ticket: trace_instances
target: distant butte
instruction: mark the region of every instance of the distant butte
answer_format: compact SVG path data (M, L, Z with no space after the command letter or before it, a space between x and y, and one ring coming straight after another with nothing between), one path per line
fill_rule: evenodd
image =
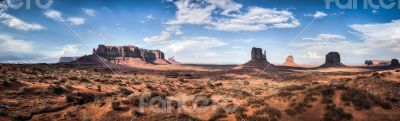
M291 55L289 55L286 59L286 60L283 65L286 66L298 66L294 61L294 57Z
M241 65L234 68L235 69L244 69L259 68L257 69L264 68L274 68L275 66L267 61L266 55L266 51L262 52L264 51L260 48L253 47L251 51L251 60Z
M330 52L326 55L326 59L324 64L319 67L325 68L332 67L346 67L345 65L341 63L341 61L340 54L337 52Z

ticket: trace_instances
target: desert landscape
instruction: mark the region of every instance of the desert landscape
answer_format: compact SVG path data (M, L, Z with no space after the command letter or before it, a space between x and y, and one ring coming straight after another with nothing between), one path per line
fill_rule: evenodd
M339 53L333 52L326 55L326 63L318 67L301 67L301 65L295 64L292 56L284 63L289 65L274 65L269 63L261 48L252 48L250 61L241 65L196 65L172 64L165 60L162 52L142 49L132 46L109 46L99 45L93 54L81 57L72 62L52 64L1 64L0 120L4 121L11 120L102 120L106 121L117 120L209 120L244 120L248 121L275 120L341 121L348 120L378 120L395 121L400 119L400 70L398 61L394 60L387 66L380 66L350 67L341 63ZM101 64L108 64L110 68ZM95 57L96 53L100 58Z
M400 121L400 21L400 0L0 0L0 121Z

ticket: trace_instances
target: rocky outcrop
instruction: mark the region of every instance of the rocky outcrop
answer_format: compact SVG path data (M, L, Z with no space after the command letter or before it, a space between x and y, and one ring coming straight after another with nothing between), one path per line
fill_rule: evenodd
M345 65L341 63L341 61L340 54L337 52L330 52L326 55L326 59L324 64L319 67L323 67L346 67Z
M170 57L169 57L167 61L172 64L180 64L180 62L176 61L174 57L174 56Z
M254 60L266 60L266 52L265 50L263 54L263 50L260 48L253 47L251 53L251 59Z
M390 65L390 61L386 60L367 60L363 63L369 66L383 66Z
M396 59L392 59L390 65L390 67L400 67L400 64L398 60Z
M266 51L262 52L264 51L260 48L253 47L251 51L251 60L241 65L234 68L235 69L243 69L256 68L260 68L262 69L267 67L270 68L274 68L275 66L267 61L266 55Z
M72 62L78 59L80 57L60 57L58 63L65 63Z
M286 59L286 60L283 65L286 66L297 66L297 65L294 61L294 57L291 55L289 55Z
M78 59L77 62L86 62L90 61L95 62L101 62L103 61L109 63L125 65L142 64L148 63L151 64L171 64L165 60L164 57L164 53L159 50L149 50L130 45L126 46L114 46L98 45L98 49L93 49L93 53L92 55L84 56Z

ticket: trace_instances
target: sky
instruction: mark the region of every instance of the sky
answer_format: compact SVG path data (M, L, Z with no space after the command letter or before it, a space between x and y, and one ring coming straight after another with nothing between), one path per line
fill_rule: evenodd
M39 0L40 4L35 0L14 0L10 3L5 0L0 0L0 63L56 63L60 57L79 56L90 54L93 48L100 44L111 45L134 45L142 48L162 50L167 57L174 56L177 61L188 63L226 64L239 64L244 63L250 59L250 52L252 47L260 47L267 51L267 59L274 64L282 64L288 55L293 55L296 63L305 64L324 64L326 54L331 51L336 51L341 54L342 62L346 64L359 64L367 60L388 60L399 57L400 51L400 3L396 1L384 0L382 4L374 3L375 7L365 7L362 0L353 5L358 8L343 7L349 0L338 0L340 4L335 3L335 0L202 0L87 0ZM383 6L393 3L393 8Z

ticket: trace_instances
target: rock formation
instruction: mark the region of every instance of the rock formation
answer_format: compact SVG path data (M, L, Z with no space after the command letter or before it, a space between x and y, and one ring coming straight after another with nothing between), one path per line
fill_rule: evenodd
M78 59L80 57L60 57L59 61L57 62L60 63L66 63L74 61Z
M261 48L259 48L253 47L251 53L251 59L254 60L266 60L266 51L264 51L264 54Z
M369 66L383 66L390 65L390 61L386 60L367 60L363 63Z
M167 61L172 64L180 64L180 62L176 61L174 58L174 56L170 57L169 57Z
M390 65L390 67L400 67L400 64L398 60L396 59L392 59Z
M234 68L235 69L252 68L254 67L259 68L263 68L267 67L270 68L274 68L275 66L267 61L266 55L266 51L262 52L264 51L260 48L253 47L251 51L251 60L250 60L247 62L246 63Z
M319 67L346 67L345 65L341 63L341 61L340 54L337 52L329 52L326 56L325 64L324 64Z
M297 66L297 65L294 61L294 57L291 55L289 55L286 59L286 60L283 65L286 66Z
M95 62L99 62L103 61L114 64L127 65L127 66L135 64L143 64L147 63L152 64L170 64L169 62L164 59L164 53L159 50L149 50L130 45L126 46L114 46L98 45L98 49L93 49L93 54L91 55L81 57L76 61L79 62L86 62L90 61ZM99 57L103 59L101 61Z

